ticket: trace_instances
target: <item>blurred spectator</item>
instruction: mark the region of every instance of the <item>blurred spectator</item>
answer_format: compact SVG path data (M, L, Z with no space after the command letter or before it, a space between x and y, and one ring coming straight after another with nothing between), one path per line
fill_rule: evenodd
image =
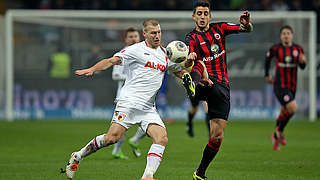
M285 11L289 10L289 6L287 4L284 0L275 0L273 4L272 5L272 10L277 11Z
M302 10L302 5L300 0L292 0L291 3L291 5L290 10L297 11L298 11Z
M52 2L52 8L55 9L67 9L67 4L65 0L55 0L50 2Z
M41 0L38 7L40 9L51 9L50 0Z
M48 66L48 70L50 78L57 78L61 79L65 78L69 78L71 73L71 59L68 53L64 52L60 46L56 49L58 50L52 54L49 60Z
M99 45L98 44L94 44L91 49L91 54L87 62L87 67L91 67L104 58L102 56L101 53L101 49Z
M4 0L0 0L0 14L4 14L5 12L5 7L6 9L5 4Z
M240 9L242 10L247 9L247 1L245 0L231 0L230 4L230 8L233 10L240 10Z
M255 1L249 4L251 4L250 10L251 9L256 10L271 11L272 9L271 4L271 0L261 0L261 2L259 1Z

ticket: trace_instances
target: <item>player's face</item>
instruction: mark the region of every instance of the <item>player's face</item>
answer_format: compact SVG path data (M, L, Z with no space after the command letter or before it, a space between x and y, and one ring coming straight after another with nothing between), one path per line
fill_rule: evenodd
M203 7L199 6L201 7L197 7L195 12L192 16L193 20L195 21L198 28L203 29L209 26L209 21L211 20L211 16L210 11L208 7Z
M126 45L129 46L134 44L140 42L140 37L139 32L135 31L133 32L128 32L126 36L125 41Z
M161 30L160 25L152 26L154 25L148 25L145 32L143 32L143 34L149 46L151 46L151 48L158 48L156 47L160 46L161 40Z
M293 40L293 32L292 34L291 30L287 29L283 29L280 35L281 42L285 44L291 44Z

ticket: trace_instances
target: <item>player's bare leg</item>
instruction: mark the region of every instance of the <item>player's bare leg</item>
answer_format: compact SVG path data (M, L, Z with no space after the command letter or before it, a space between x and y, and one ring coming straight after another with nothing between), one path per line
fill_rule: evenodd
M226 127L227 123L227 121L223 119L216 118L211 120L210 121L210 130L211 136L209 141L203 152L203 154L201 162L196 172L194 173L193 178L195 180L202 179L206 179L205 174L207 168L214 158L218 152L222 142L224 135L224 131Z
M104 147L106 147L113 144L117 142L126 131L126 128L125 128L119 124L115 123L112 123L107 133L97 136L90 141L87 145L83 147L80 151L72 153L67 165L66 166L66 174L69 179L71 179L74 177L79 165L83 158L91 154Z
M297 109L297 106L296 101L292 101L290 102L284 106L281 106L280 109L280 114L277 120L277 123L274 135L273 135L275 140L281 144L284 145L286 145L286 139L284 135L284 129L292 116L296 113ZM279 150L280 148L276 149L274 150Z
M168 141L166 129L163 127L159 125L155 124L149 124L147 131L147 133L152 139L153 143L150 148L147 157L147 164L143 175L141 179L153 178L154 173L155 173L159 166L162 159L163 154Z

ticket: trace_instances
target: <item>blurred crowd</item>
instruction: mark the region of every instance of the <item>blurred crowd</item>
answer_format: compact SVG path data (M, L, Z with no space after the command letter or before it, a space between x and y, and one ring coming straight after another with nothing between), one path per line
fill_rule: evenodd
M192 5L197 0L0 0L0 6L4 7L7 9L13 8L24 9L71 9L94 10L188 10L192 9ZM215 0L212 2L214 10L241 10L245 9L254 10L280 10L284 11L289 10L314 10L319 9L320 0L219 0L221 1Z

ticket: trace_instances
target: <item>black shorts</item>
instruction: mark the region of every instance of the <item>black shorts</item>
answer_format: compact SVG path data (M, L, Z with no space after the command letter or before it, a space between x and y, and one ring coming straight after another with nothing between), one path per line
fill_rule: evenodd
M217 118L228 120L228 118L230 110L230 89L229 85L221 84L223 83L214 82L212 86L211 87L207 86L203 86L197 85L195 94L194 101L198 100L198 105L200 100L203 100L207 102L208 106L208 115L210 119ZM191 101L193 104L192 100Z
M295 100L295 97L296 91L290 90L292 89L284 88L274 87L274 92L281 105L285 106L285 105L294 100Z
M199 96L194 96L196 97L191 97L190 100L192 107L197 107L199 104L201 100L200 101Z

